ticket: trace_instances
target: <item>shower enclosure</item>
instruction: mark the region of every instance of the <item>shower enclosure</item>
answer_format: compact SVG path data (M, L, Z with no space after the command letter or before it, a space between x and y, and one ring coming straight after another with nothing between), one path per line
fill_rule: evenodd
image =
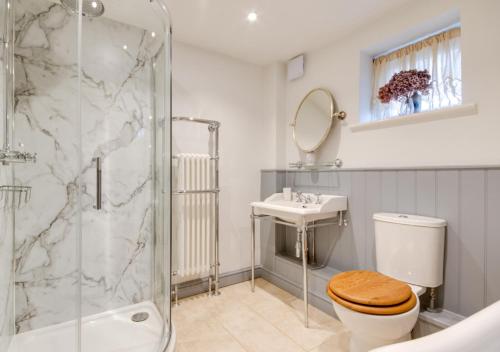
M170 289L171 128L170 23L164 0L16 0L0 0L0 314L0 352L162 352L168 347L172 329L170 319Z

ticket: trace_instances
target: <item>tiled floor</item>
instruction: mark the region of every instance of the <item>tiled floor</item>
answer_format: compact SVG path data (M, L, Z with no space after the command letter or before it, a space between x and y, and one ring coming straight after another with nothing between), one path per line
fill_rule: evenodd
M303 302L294 296L262 279L256 279L256 293L250 293L250 283L247 282L223 288L219 297L209 297L205 294L188 298L180 301L180 305L173 308L173 319L177 332L177 352L271 352L275 351L286 352L323 352L348 352L349 334L339 321L311 306L309 310L310 328L306 329L303 324Z

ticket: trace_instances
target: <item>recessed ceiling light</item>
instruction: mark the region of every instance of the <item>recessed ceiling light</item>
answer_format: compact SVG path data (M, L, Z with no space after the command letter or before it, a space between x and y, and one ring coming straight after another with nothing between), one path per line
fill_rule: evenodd
M95 10L98 6L98 5L97 1L93 1L92 0L91 5Z
M157 34L153 31L152 33L151 31L151 36L154 38L156 35Z
M254 11L250 12L247 16L247 20L252 23L257 21L258 17L258 14Z
M128 49L128 46L127 45L123 45L123 49L126 50Z

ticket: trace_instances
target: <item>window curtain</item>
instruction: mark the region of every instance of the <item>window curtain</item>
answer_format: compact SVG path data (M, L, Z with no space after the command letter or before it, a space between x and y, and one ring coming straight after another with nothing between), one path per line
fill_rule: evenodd
M416 69L421 70L427 69L431 76L431 89L429 95L422 97L421 111L426 111L462 104L461 61L460 28L454 28L422 40L382 56L373 59L373 83L371 108L372 112L371 120L381 120L399 116L402 102L392 101L386 104L381 103L377 97L379 88L386 84L394 74L404 70Z

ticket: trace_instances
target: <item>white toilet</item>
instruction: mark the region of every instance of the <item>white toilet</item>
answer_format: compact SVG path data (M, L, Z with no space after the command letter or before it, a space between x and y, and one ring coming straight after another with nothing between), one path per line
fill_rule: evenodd
M328 286L327 291L332 300L335 311L340 320L351 332L351 352L360 352L411 339L410 333L417 321L420 309L419 297L429 288L439 287L443 281L444 247L446 220L404 214L380 213L374 215L377 272L365 271L361 270L341 273L333 277Z

